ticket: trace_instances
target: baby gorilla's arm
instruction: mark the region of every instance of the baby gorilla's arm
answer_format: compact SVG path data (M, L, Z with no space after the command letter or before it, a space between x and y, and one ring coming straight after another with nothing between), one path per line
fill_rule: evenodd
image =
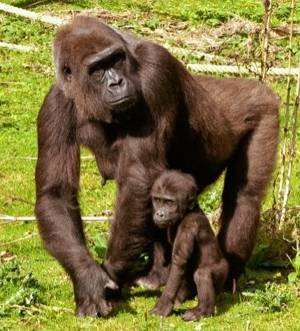
M195 235L193 230L190 225L185 224L184 219L178 229L173 248L171 269L169 277L165 288L160 298L157 302L151 313L162 316L168 316L171 312L174 305L175 298L181 284L183 280L186 265L193 251Z

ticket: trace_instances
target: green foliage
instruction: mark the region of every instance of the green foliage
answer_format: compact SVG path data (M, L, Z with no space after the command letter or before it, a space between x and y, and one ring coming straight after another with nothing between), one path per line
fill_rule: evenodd
M247 265L251 268L258 268L262 266L262 265L266 260L267 253L269 248L269 245L264 243L261 243L257 244Z
M146 21L144 25L146 26L144 27L147 27L152 30L154 30L159 27L160 21L157 17L153 17L155 18L152 18Z
M92 250L96 255L96 256L102 260L105 256L107 247L107 242L106 238L102 235L97 235L96 240L95 238L94 243L92 246Z
M0 264L0 286L4 286L8 284L14 284L14 285L19 281L20 277L20 271L19 264L15 261L17 260L13 260L11 261L6 263Z
M202 209L207 213L211 213L217 209L221 202L221 194L222 184L223 182L221 178L214 186L206 191L202 194L200 195L199 200L199 204Z
M21 270L19 264L16 259L11 261L0 265L0 284L2 292L6 293L6 296L1 300L0 309L0 317L8 316L13 315L24 316L28 311L27 309L35 305L43 302L41 294L42 287L39 283L36 278L34 278L31 272L24 274Z
M293 267L294 271L289 274L288 277L288 281L291 283L295 283L300 280L300 250L298 247L295 257L292 259L290 259L291 265Z
M290 290L287 286L280 286L275 283L268 282L262 290L257 290L254 292L243 292L243 296L251 297L254 304L258 306L258 310L262 312L279 312L287 308L289 303L293 300L293 296Z

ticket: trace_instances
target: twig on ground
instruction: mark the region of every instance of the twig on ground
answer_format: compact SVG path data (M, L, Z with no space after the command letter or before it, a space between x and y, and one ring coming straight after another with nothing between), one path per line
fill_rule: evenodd
M71 313L75 312L71 309L63 307L49 306L41 304L39 304L36 306L29 306L17 305L13 304L15 305L9 305L9 307L19 309L26 310L39 311L42 309L44 309L57 312L65 312ZM5 305L3 305L1 303L0 307Z
M8 84L15 85L23 85L27 83L25 82L21 82L7 81L0 81L0 84L3 85L10 85Z
M5 42L0 42L0 47L2 48L6 48L12 50L18 51L25 52L37 51L37 48L33 46L29 46L14 44L9 43Z
M25 157L10 157L6 159L19 159L31 161L36 161L37 159L37 157L33 156L29 156ZM79 159L86 161L91 161L95 160L95 157L93 156L81 156L81 158Z
M21 237L11 241L2 243L1 242L0 247L6 247L8 245L16 243L20 241L26 240L31 238L37 235L37 233L35 232L30 234L29 234L25 236Z
M254 73L258 74L261 69L257 64L253 64L248 67L243 66L227 65L202 64L187 64L187 67L191 70L198 72L222 73L235 74L249 74ZM281 76L289 76L287 75L298 76L298 68L277 68L273 67L268 70L268 75Z
M72 309L63 307L52 306L42 305L44 304L40 304L37 306L47 310L55 311L60 312L62 311L71 313L75 312Z
M36 217L34 216L14 216L4 215L0 215L0 221L6 221L6 223L18 222L37 221ZM109 216L84 216L80 218L83 219L81 220L88 222L98 222L111 221L113 217Z
M32 206L35 206L35 203L31 201L25 199L21 197L15 196L9 196L9 198L13 201L17 201L25 203Z

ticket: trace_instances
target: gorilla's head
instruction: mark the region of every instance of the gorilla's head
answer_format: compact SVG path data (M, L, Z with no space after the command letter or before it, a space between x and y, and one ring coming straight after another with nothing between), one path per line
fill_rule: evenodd
M54 54L59 85L67 97L73 99L79 112L83 112L88 118L95 119L110 123L124 112L129 112L136 107L141 98L141 90L138 72L138 64L133 55L129 50L127 43L121 35L98 20L90 17L78 16L72 23L63 27L57 34L54 44Z

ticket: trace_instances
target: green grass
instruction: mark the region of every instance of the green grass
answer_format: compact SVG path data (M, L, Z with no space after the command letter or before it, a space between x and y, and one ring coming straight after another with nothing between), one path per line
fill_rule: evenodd
M241 282L242 291L255 291L262 297L259 291L268 280L276 285L275 294L281 295L281 289L291 294L291 300L278 312L260 310L261 300L257 300L253 297L240 295L235 303L229 294L224 294L219 300L218 316L195 323L183 323L178 315L174 315L164 320L149 315L148 311L152 308L156 300L155 293L148 293L139 288L127 294L128 304L122 305L115 317L108 319L76 319L70 311L58 310L52 307L63 307L74 310L71 284L61 267L43 249L38 236L8 244L8 242L22 238L28 234L37 233L36 225L31 223L4 225L0 223L0 251L7 251L14 254L25 276L31 272L41 285L40 293L45 306L41 306L36 310L28 310L26 314L20 317L15 312L5 317L0 318L0 330L66 329L77 330L155 330L159 329L170 330L300 330L300 320L299 283L287 285L287 274L264 270L256 271L248 270L246 278ZM36 138L36 118L44 97L54 79L51 48L55 27L0 13L0 40L13 43L37 46L37 52L22 53L0 49L0 214L13 215L32 215L35 197L34 178L35 160L27 159L36 156L37 151ZM45 1L35 6L33 1L5 1L5 2L40 12L45 12L63 16L73 11L98 7L114 12L116 16L108 19L109 24L129 29L136 33L169 45L178 45L178 38L183 37L179 45L192 52L196 49L184 40L189 36L227 21L236 15L257 22L261 21L262 11L261 0L215 1L146 1L130 0ZM95 161L83 161L81 167L81 188L80 197L83 215L97 215L107 209L113 209L115 193L115 185L112 181L102 188ZM223 56L235 58L237 53L243 53L247 36L243 35L236 35L231 38L224 38L223 47L219 50L204 50ZM211 188L199 199L206 212L212 212L219 204L222 183L220 180L217 185ZM300 205L300 165L298 153L293 172L290 205ZM107 234L108 224L88 224L86 227L89 245L93 248L98 237ZM272 21L274 25L282 25L288 21L288 1L281 1L281 6L276 10ZM276 64L286 66L286 38L275 42L279 49L276 53ZM285 80L269 80L273 88L284 98ZM0 286L0 304L7 299L16 286ZM299 54L299 36L294 41L295 48L294 65L298 64ZM181 59L187 62L202 62L191 54ZM270 207L272 200L271 191L265 200L264 209ZM158 30L168 31L171 29L170 33L161 37ZM295 21L300 22L299 5ZM194 306L195 300L187 303L184 307ZM177 26L185 24L183 30L177 31ZM88 151L83 150L83 155L90 155ZM298 141L300 144L300 131L298 131Z
M187 308L195 305L196 301L189 301L179 309L175 310L175 314L165 320L149 315L149 311L155 303L156 299L155 293L147 292L140 288L131 290L130 293L126 293L126 302L118 310L116 316L108 319L94 319L90 318L82 319L75 318L71 312L74 308L71 284L61 267L45 252L37 235L32 239L14 244L9 246L9 251L16 255L24 274L31 272L42 286L41 295L46 305L39 308L38 312L29 310L21 319L16 312L7 317L0 318L0 329L17 330L17 329L32 330L36 328L51 330L69 329L74 330L158 330L163 324L163 330L197 330L201 327L205 330L244 330L249 323L251 330L297 330L299 319L300 303L297 297L297 286L285 285L286 277L276 272L261 271L257 272L249 270L246 277L242 281L243 292L250 293L264 287L267 281L273 282L276 290L271 302L267 302L265 307L272 309L273 302L280 292L290 293L291 298L286 307L279 305L279 312L267 311L261 312L262 301L264 297L263 293L255 298L240 294L235 302L230 294L222 294L218 301L218 315L212 318L208 318L199 322L189 323L182 322L178 314ZM1 236L7 241L22 237L28 232L37 231L33 224L16 224L9 226L2 226ZM87 225L86 229L90 239L95 238L97 233L106 231L105 225ZM3 296L4 287L0 291L0 303ZM57 312L56 307L62 308ZM65 307L71 311L64 311Z

